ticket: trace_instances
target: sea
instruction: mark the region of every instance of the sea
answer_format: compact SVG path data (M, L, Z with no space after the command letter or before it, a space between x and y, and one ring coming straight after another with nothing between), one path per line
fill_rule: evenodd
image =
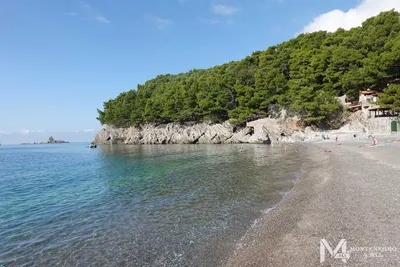
M0 146L0 266L219 266L231 255L241 237L263 216L289 193L301 168L302 160L298 147L290 145L286 152L282 146L240 144L232 145L119 145L99 146L91 150L86 143Z

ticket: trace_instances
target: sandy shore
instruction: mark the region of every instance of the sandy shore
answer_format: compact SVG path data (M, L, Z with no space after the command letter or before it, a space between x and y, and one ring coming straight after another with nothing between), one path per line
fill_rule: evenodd
M334 146L334 140L327 140L304 145L304 157L308 158L304 171L297 180L291 194L278 204L276 208L261 218L258 222L237 244L237 248L224 266L379 266L400 266L400 143L386 143L386 139L379 139L381 146L375 147L366 146L372 142L364 138L341 137L339 146ZM334 250L342 238L347 240L347 252L351 255L346 264L340 259L335 259L326 251L326 261L320 264L320 240L325 238ZM358 247L359 251L349 251ZM332 152L324 152L327 148Z

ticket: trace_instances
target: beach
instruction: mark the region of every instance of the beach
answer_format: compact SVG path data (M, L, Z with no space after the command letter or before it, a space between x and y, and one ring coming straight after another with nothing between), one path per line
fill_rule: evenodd
M371 147L372 140L365 137L355 138L351 135L339 136L339 145L332 139L305 144L302 150L307 163L302 167L293 189L275 208L256 221L252 228L237 242L235 250L226 262L224 266L369 266L400 266L400 165L400 143L391 142L394 138L379 138L379 146ZM327 249L321 245L321 239L325 239L334 254L338 252L349 252L347 260L332 257ZM338 244L344 238L348 249L343 251ZM325 259L321 264L321 253L324 253ZM293 153L290 146L286 153Z

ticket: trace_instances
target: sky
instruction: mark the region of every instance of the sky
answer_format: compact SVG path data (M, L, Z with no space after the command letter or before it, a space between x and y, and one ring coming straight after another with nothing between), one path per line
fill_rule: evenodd
M13 143L43 141L51 134L57 139L65 138L71 141L90 141L101 126L96 119L98 108L102 108L102 103L160 74L185 72L193 69L206 68L242 58L254 52L282 42L302 33L324 30L333 31L340 27L347 29L358 26L367 18L394 8L400 11L400 0L340 0L332 1L310 0L120 0L88 0L84 1L66 0L0 0L0 143Z

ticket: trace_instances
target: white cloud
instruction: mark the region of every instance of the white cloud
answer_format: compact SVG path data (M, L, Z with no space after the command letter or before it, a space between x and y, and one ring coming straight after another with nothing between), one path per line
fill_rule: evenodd
M78 16L78 13L76 12L66 12L65 14L66 16L70 16L73 17Z
M84 130L77 130L76 133L96 133L100 130L98 129L88 129Z
M222 23L223 21L219 19L209 18L198 18L199 21L206 24L214 25Z
M25 134L30 134L35 132L31 130L28 130L24 129L24 130L19 131L20 133Z
M210 24L217 24L221 23L221 21L217 19L207 19L206 22Z
M303 33L308 33L323 30L327 31L332 32L336 31L339 27L347 30L356 27L361 26L366 19L377 15L381 12L386 11L393 9L400 10L400 0L362 0L358 6L347 11L338 10L338 9L322 14L318 16L309 24L303 29Z
M171 20L159 17L158 16L148 15L147 17L150 21L154 23L158 29L164 29L172 25L174 23Z
M232 19L227 19L223 18L219 19L211 18L198 18L199 21L205 24L214 25L223 25L230 26L234 24L234 20Z
M65 15L73 17L81 17L85 19L93 20L99 23L108 24L112 22L104 16L99 12L91 5L85 2L80 2L79 1L78 6L80 13L74 12L69 12L65 13Z
M221 15L226 16L232 15L239 11L239 9L233 6L224 5L220 4L216 4L212 6L212 12L217 15Z
M34 130L22 129L24 130L20 130L19 132L24 135L27 135L35 133L42 133L45 131L41 130Z
M84 9L90 10L90 11L94 8L89 4L88 3L81 1L83 2L78 2L79 6L80 6Z
M230 19L226 21L226 23L229 27L230 26L234 24L234 20L232 19Z
M95 20L101 23L105 23L108 24L111 22L103 16L101 15L97 15L95 18Z
M32 133L32 131L30 130L24 129L19 131L21 132L19 133L27 135L28 134Z

